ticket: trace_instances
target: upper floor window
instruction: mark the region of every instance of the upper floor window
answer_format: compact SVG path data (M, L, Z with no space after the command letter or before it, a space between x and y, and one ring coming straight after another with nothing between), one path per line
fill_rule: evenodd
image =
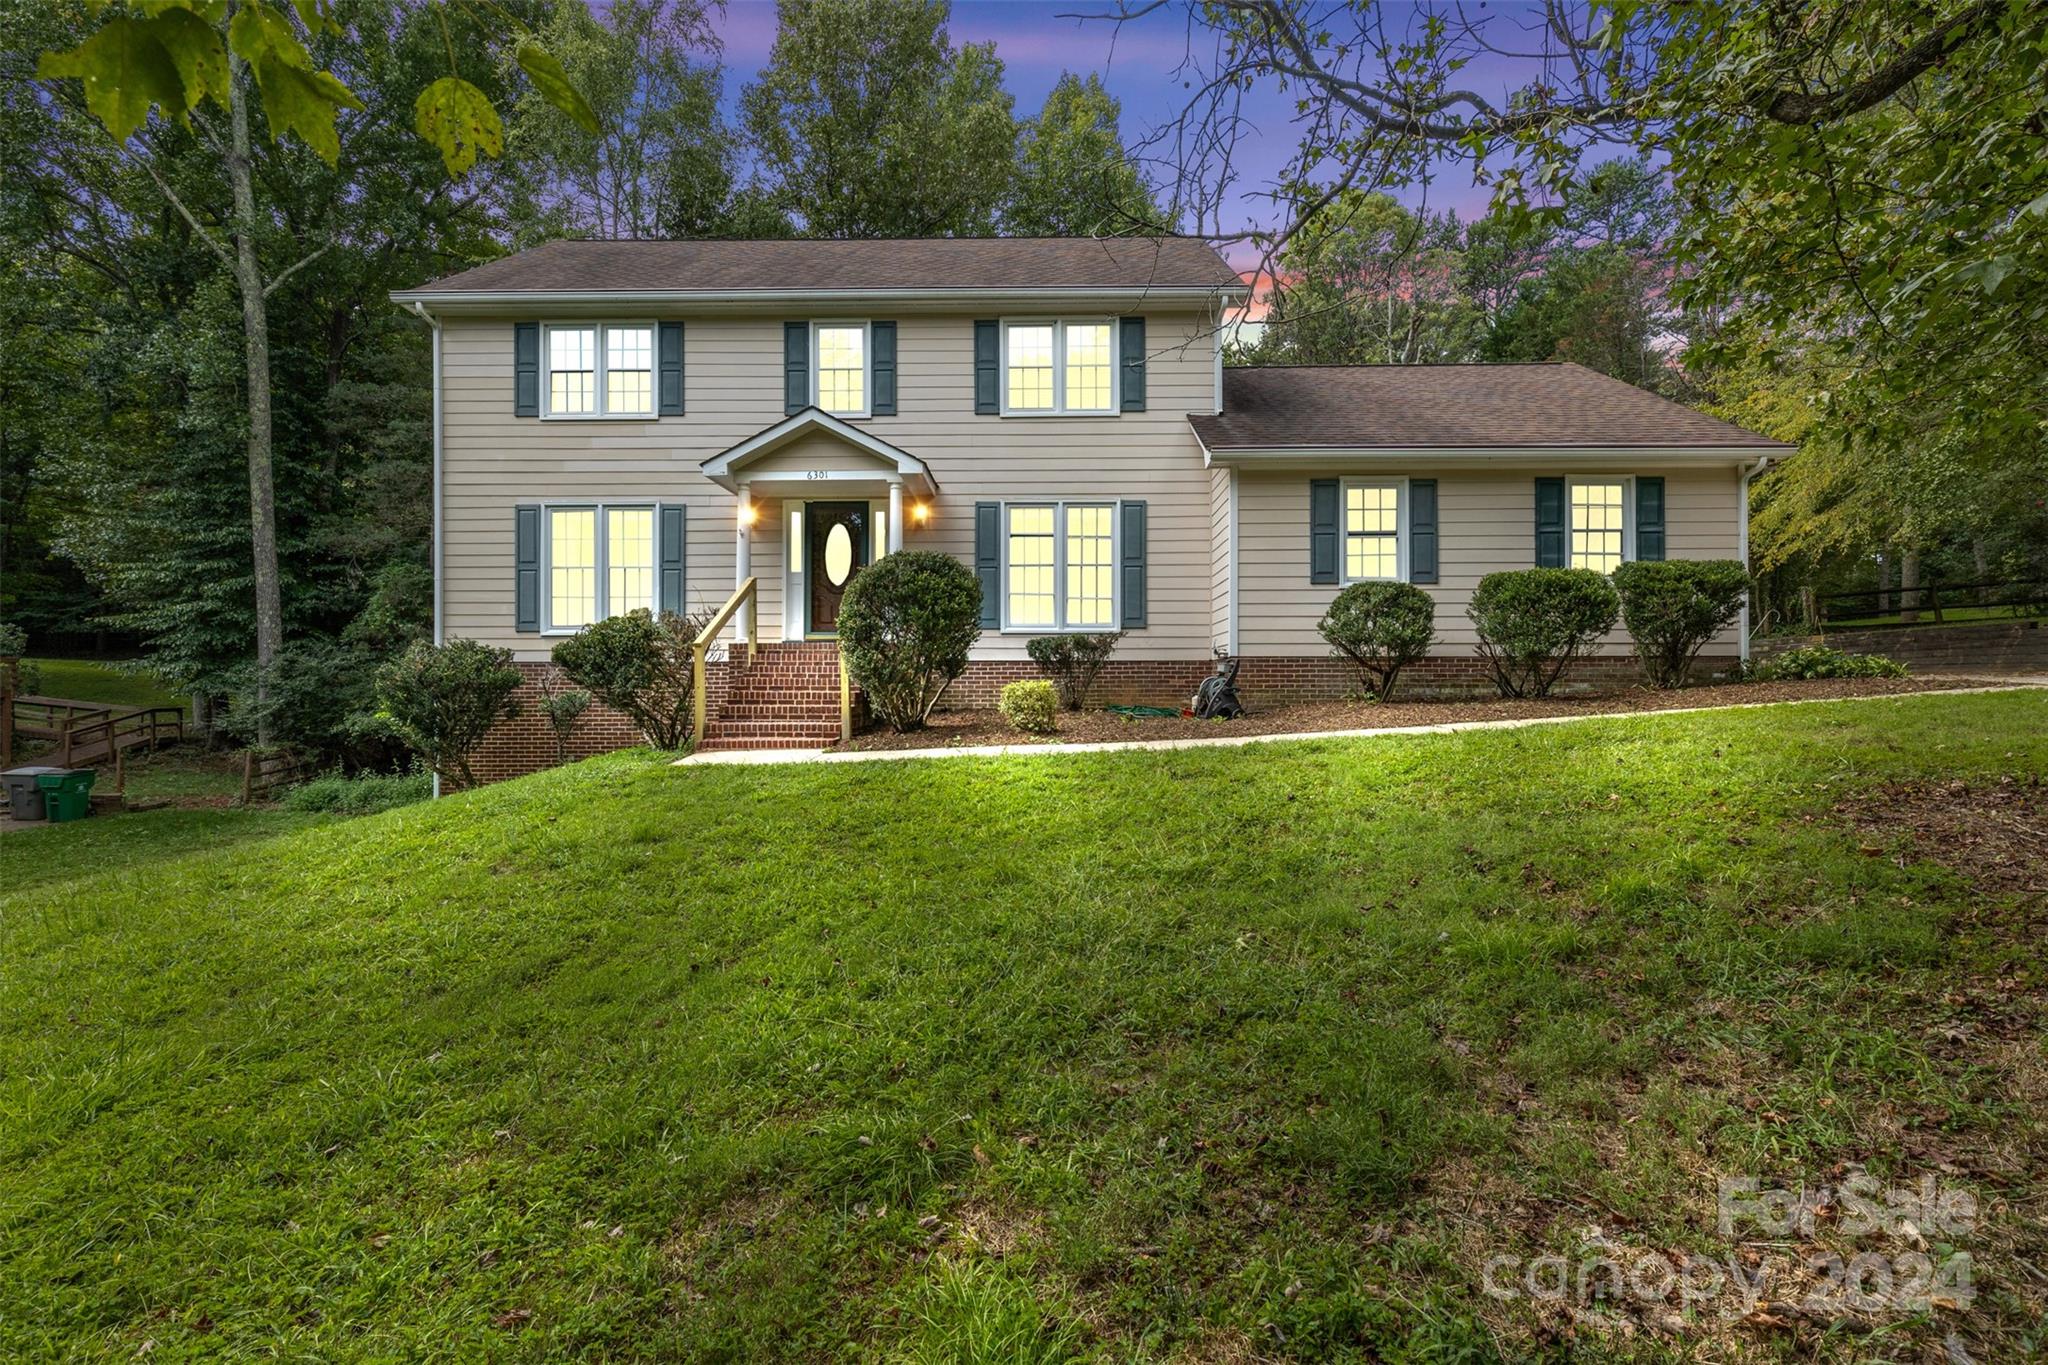
M544 389L547 415L594 417L620 416L653 417L654 393L653 378L654 328L646 324L591 324L587 325L550 325L546 330Z
M639 609L654 610L657 575L655 509L650 506L597 506L549 507L545 520L545 561L547 565L547 630L573 631L601 619Z
M860 417L870 415L871 354L869 325L865 322L817 323L813 326L814 378L813 402L821 409L838 417Z
M1568 482L1569 548L1569 567L1590 569L1609 574L1630 555L1629 481L1618 479L1572 479Z
M1005 509L1005 623L1009 628L1058 630L1107 629L1116 621L1115 503L1050 503L1009 505Z
M1006 323L1004 327L1003 393L1005 414L1060 414L1109 413L1117 410L1115 326L1103 318Z

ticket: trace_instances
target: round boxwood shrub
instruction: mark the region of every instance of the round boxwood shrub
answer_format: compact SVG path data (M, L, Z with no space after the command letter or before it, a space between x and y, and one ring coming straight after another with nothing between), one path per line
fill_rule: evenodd
M1027 679L1012 682L1004 686L999 694L998 711L1013 728L1028 734L1050 734L1055 731L1058 702L1057 690L1051 681L1040 679Z
M1478 636L1480 653L1500 694L1509 697L1546 697L1570 663L1587 653L1601 637L1613 629L1619 614L1619 598L1609 579L1589 569L1539 568L1491 573L1482 578L1467 609Z
M497 722L515 717L520 710L513 696L523 679L512 663L510 651L465 639L456 639L439 646L419 641L379 670L376 680L381 719L443 779L469 788L476 784L468 760Z
M1361 582L1346 587L1336 596L1317 627L1336 655L1349 659L1358 668L1365 691L1378 702L1389 699L1401 669L1423 658L1435 639L1433 599L1424 590L1410 584L1391 582Z
M981 593L975 574L952 556L930 551L898 551L887 555L857 575L842 598L837 623L840 644L851 678L861 687L873 711L899 732L921 728L950 683L966 669L969 652L980 634Z
M1631 636L1647 682L1658 688L1679 688L1686 683L1694 658L1708 642L1738 619L1749 585L1749 576L1740 561L1721 560L1627 561L1616 568L1611 578L1620 598L1622 623Z

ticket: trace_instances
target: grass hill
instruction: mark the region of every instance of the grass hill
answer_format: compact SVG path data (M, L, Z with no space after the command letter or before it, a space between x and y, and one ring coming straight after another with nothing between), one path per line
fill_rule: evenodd
M1935 807L2048 771L2048 692L1782 707L1441 736L1179 752L693 770L622 754L436 803L114 866L99 861L120 821L6 836L0 916L0 1357L148 1357L1060 1360L1442 1359L1814 1349L1821 1325L1793 1314L1758 1324L1629 1299L1567 1306L1483 1295L1490 1256L1726 1256L1714 1215L1720 1177L1792 1183L1863 1164L1904 1181L1938 1173L1980 1197L1974 1305L1874 1317L1901 1356L1952 1334L1986 1360L2040 1327L2043 1287L2012 1266L2048 1264L2040 1223L2048 1075L2041 1048L2041 899L1915 838Z

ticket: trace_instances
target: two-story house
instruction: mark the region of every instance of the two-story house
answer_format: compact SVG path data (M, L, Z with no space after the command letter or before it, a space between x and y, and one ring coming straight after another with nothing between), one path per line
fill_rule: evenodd
M1547 563L1610 568L1629 557L1736 557L1744 554L1746 475L1783 446L1571 364L1225 369L1218 326L1247 286L1206 242L1173 238L554 242L393 296L434 328L435 633L505 646L536 673L559 638L613 612L717 608L746 580L769 664L742 695L727 677L706 738L711 745L824 744L836 735L836 711L815 711L842 592L866 563L904 546L944 551L975 569L983 588L983 636L949 702L986 705L1002 682L1034 674L1025 641L1053 631L1124 631L1105 692L1131 700L1183 701L1221 652L1242 659L1241 687L1253 698L1332 696L1355 686L1315 631L1321 612L1344 583L1380 577L1422 583L1437 601L1441 644L1413 684L1438 688L1480 681L1465 602L1485 572ZM529 719L483 756L498 776L538 764L546 747ZM1589 670L1628 668L1626 639L1614 639ZM622 723L595 726L591 745L632 742ZM1731 666L1746 634L1732 631L1711 666Z

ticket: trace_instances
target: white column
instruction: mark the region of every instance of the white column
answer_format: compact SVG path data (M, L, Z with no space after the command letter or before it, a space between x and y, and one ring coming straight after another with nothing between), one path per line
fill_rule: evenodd
M750 487L742 483L737 492L736 526L737 530L735 570L735 590L751 575L751 541L753 510ZM736 620L737 630L735 639L746 639L751 625L753 602L747 602L740 607Z
M887 536L889 553L899 551L903 548L903 529L904 509L902 485L900 481L892 481L889 487L889 506Z

